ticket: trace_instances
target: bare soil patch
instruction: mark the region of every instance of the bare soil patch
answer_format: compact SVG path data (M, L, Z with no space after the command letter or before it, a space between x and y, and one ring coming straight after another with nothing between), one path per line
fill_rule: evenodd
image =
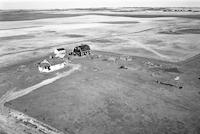
M5 12L1 12L0 15L0 21L18 21L33 20L41 19L50 18L56 18L69 17L80 16L83 14L59 14L59 11L58 14L44 13L39 12L39 11L34 12L23 10L25 11L20 11L16 12L18 11L12 12L14 11Z
M200 34L200 29L179 29L181 30L169 31L162 31L158 33L162 34Z
M65 36L63 37L75 38L86 37L84 35L78 34L66 34L62 36Z
M160 44L164 42L161 40L154 39L152 40L148 40L144 43L149 44L157 44L162 45Z
M0 41L5 41L8 40L6 41L15 40L19 40L30 39L36 37L33 35L15 35L17 36L12 36L0 37Z
M100 22L100 23L113 24L131 24L140 23L136 21L111 21L109 22Z
M92 39L94 40L90 40L90 42L93 42L96 43L94 42L99 43L110 43L114 42L109 39Z

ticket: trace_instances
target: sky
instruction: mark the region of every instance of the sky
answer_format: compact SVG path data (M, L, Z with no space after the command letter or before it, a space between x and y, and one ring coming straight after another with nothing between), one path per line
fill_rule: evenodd
M77 8L87 8L106 7L200 7L200 0L0 0L0 9L58 9Z

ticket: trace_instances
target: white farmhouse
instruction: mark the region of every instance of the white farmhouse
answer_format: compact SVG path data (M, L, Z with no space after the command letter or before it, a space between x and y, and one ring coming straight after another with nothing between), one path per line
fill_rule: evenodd
M47 59L49 60L46 59L41 62L38 64L38 68L40 72L44 72L47 73L59 70L63 68L64 68L67 63L68 62L64 60L59 58L54 58L52 59Z

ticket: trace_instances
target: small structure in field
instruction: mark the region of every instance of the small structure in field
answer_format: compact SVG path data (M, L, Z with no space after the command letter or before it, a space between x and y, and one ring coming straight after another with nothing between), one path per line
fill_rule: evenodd
M86 55L90 55L91 51L90 53L91 50L89 46L90 45L81 44L83 45L78 46L74 48L73 53L75 55L81 56Z
M64 60L59 58L53 58L51 59L46 59L42 61L38 64L38 68L40 72L45 72L47 73L62 69L63 68L64 68L67 63L68 62Z
M66 54L66 50L63 48L58 48L54 50L55 57L64 58L64 57Z
M122 56L121 55L119 59L123 61L132 61L132 57L131 56L127 56L123 55Z

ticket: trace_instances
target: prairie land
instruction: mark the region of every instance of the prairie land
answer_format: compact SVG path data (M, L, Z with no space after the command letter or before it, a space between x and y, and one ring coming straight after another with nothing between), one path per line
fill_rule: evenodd
M160 12L154 13L150 12L121 12L115 12L111 10L105 11L81 10L53 11L19 11L1 12L0 17L4 21L0 21L0 60L1 66L6 66L10 64L41 55L43 55L50 51L56 47L64 46L71 49L79 43L86 43L90 44L93 50L100 50L140 56L144 56L169 61L180 61L195 55L199 52L199 40L198 40L200 29L200 25L199 12L195 13L164 13ZM135 14L150 15L148 17L140 16L134 16ZM11 60L13 56L15 56L15 61ZM196 18L190 18L190 17L196 15ZM38 14L43 14L38 17ZM21 17L18 19L15 17Z
M200 133L200 111L199 107L200 101L200 55L200 42L199 38L200 32L200 13L198 8L193 10L184 8L177 11L177 9L170 9L123 8L119 9L82 9L72 10L10 11L0 11L0 97L10 90L15 88L15 91L25 89L46 79L51 78L58 74L61 74L69 68L48 74L39 73L35 65L50 54L54 48L63 47L69 52L76 46L82 43L87 44L92 48L92 55L83 57L71 56L69 58L71 63L80 65L81 69L48 85L41 87L26 95L5 103L6 107L11 108L24 113L57 129L67 134L128 134L132 133L145 134L164 134L168 133L187 134L196 134Z

